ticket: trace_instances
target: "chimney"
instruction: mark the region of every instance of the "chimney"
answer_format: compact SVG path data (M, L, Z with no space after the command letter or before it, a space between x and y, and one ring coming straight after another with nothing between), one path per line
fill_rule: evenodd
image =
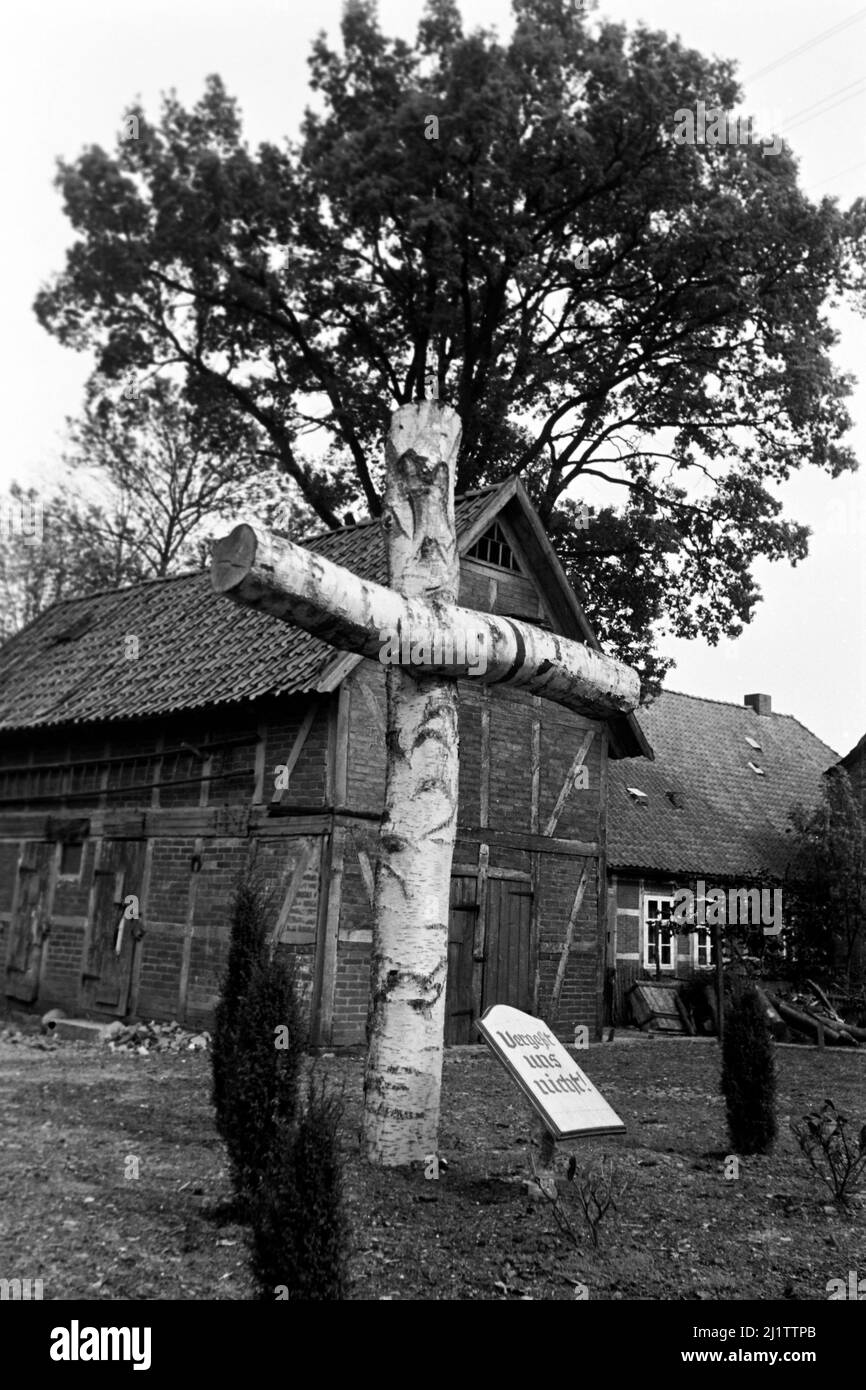
M751 708L760 716L769 716L772 712L770 695L756 693L744 695L744 705Z

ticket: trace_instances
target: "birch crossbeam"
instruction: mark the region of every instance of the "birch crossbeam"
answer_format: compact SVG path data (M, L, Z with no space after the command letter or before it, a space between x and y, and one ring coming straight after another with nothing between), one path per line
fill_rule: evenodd
M215 545L211 569L213 588L242 605L267 613L313 634L339 649L398 666L417 675L458 678L473 677L485 684L509 684L586 716L601 717L628 713L639 704L639 677L630 667L580 643L508 617L461 608L444 602L406 598L290 541L242 523Z

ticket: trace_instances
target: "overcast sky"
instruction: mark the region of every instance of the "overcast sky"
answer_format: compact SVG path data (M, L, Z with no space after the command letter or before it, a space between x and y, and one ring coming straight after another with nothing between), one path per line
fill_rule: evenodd
M127 6L112 0L31 0L4 12L3 163L6 206L1 233L4 310L0 324L4 435L0 483L48 481L57 467L66 416L78 412L90 363L86 356L62 348L37 325L31 306L39 285L61 267L71 238L53 183L56 156L72 158L91 142L113 149L123 108L137 96L154 116L161 92L174 87L185 105L199 98L206 75L217 71L241 104L249 143L295 135L308 94L306 59L313 36L322 28L336 41L343 0L296 3L285 0L183 0ZM866 515L863 473L836 481L814 470L793 479L781 492L787 515L814 528L809 559L797 567L759 563L756 572L765 599L740 639L712 648L702 641L665 643L678 664L666 681L670 688L738 704L752 690L772 694L774 710L794 715L841 754L851 749L866 727L866 645L863 640ZM830 0L819 6L799 0L604 0L599 12L632 25L641 18L706 53L737 59L746 89L746 109L772 112L801 162L801 182L810 194L837 196L844 207L866 190L866 9L852 0ZM866 376L866 322L848 311L832 316L841 338L835 355L843 368ZM381 0L380 15L384 32L413 38L423 0ZM511 26L507 0L463 0L464 22L496 27L504 37ZM859 384L848 406L855 425L849 439L861 459L866 451L866 384ZM603 500L590 483L583 495L591 502Z

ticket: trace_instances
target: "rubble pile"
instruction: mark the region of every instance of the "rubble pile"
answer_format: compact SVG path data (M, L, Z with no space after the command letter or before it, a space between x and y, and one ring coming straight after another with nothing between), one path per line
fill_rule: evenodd
M42 1050L53 1050L59 1045L55 1042L42 1039L39 1035L35 1035L31 1032L26 1032L12 1025L0 1026L0 1042L6 1042L14 1044L22 1044Z
M111 1052L130 1052L144 1055L155 1052L202 1051L209 1049L211 1038L210 1032L190 1032L175 1021L169 1023L141 1022L126 1025L116 1021L106 1027L103 1039Z

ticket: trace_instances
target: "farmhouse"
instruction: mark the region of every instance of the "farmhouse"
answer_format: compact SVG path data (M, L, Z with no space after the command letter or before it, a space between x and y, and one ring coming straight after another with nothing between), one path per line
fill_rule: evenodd
M373 884L385 775L384 665L346 654L295 628L212 594L208 575L192 574L58 603L0 651L0 952L6 1001L39 1010L55 1005L94 1017L146 1016L206 1025L211 1018L226 950L232 885L242 865L254 859L275 888L279 948L295 953L308 990L314 1041L343 1046L365 1040ZM653 756L633 716L593 721L514 688L483 686L470 678L460 682L460 789L451 896L446 1041L475 1041L474 1020L491 1003L506 1003L540 1015L560 1033L601 1025L609 760ZM599 647L521 485L512 480L457 499L456 516L461 558L460 604L518 618ZM379 524L366 522L311 538L309 548L369 579L384 581L384 549Z
M780 892L784 919L784 883L790 875L791 839L788 816L798 802L809 808L820 799L822 775L839 757L792 716L773 714L769 694L747 694L742 706L666 691L640 711L640 724L656 755L653 762L629 758L611 764L608 855L609 885L606 1021L627 1021L626 994L636 979L683 977L715 963L710 928L677 933L671 920L676 893L695 892L701 879L708 890Z

